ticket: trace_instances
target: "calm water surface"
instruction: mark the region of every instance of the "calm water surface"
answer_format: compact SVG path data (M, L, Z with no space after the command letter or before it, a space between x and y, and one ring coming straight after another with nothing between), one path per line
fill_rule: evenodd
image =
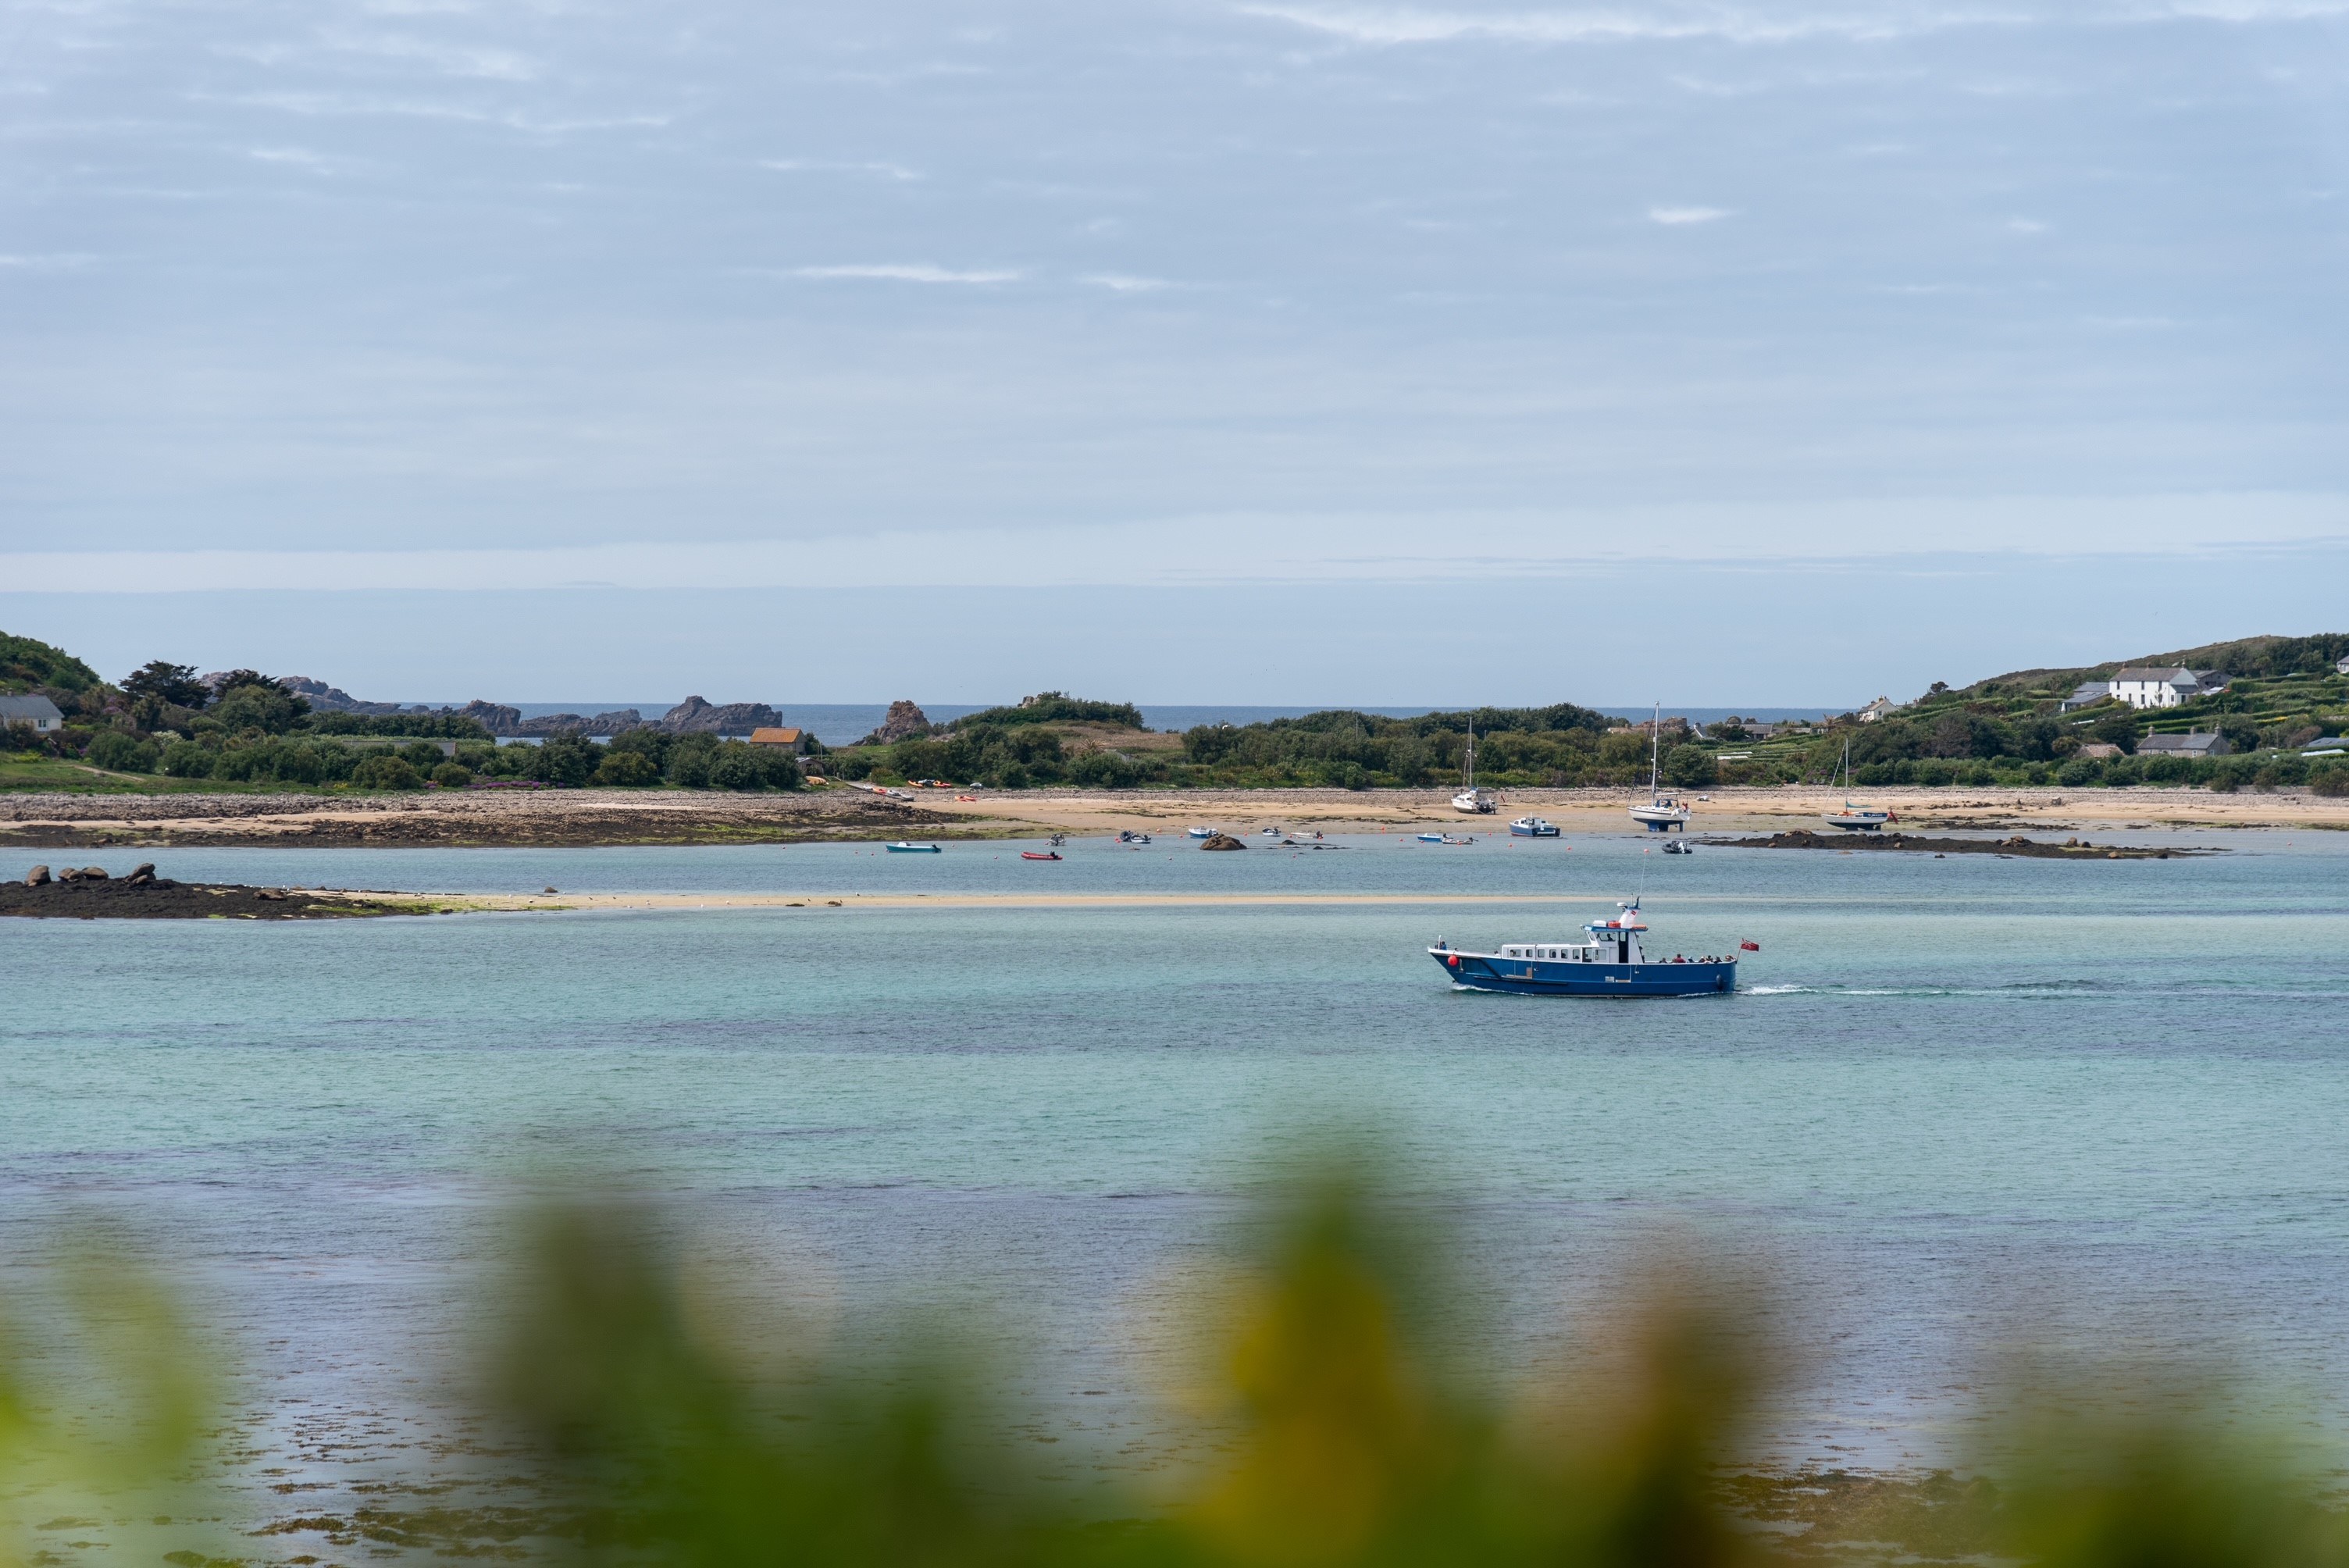
M1077 844L1054 866L988 844L910 858L840 846L570 851L171 851L161 870L184 879L435 889L1576 893L1567 906L814 909L460 916L343 923L0 923L0 968L17 983L0 1021L0 1251L31 1256L61 1220L120 1211L230 1323L289 1446L420 1404L480 1268L498 1254L504 1182L585 1163L669 1194L715 1254L831 1310L952 1306L999 1345L1009 1393L1111 1449L1161 1433L1132 1344L1232 1223L1248 1181L1303 1129L1341 1122L1386 1128L1473 1260L1468 1302L1511 1367L1569 1357L1568 1325L1661 1233L1769 1274L1800 1369L1764 1441L1767 1458L1891 1464L1955 1458L1984 1370L2023 1343L2227 1359L2252 1367L2294 1418L2333 1432L2349 1410L2349 844L2336 836L2233 833L2212 859L2077 863L1712 850L1665 859L1630 838L1446 850L1373 837L1316 853ZM1760 942L1734 997L1613 1005L1455 994L1421 949L1566 934L1642 882L1658 945L1698 954Z

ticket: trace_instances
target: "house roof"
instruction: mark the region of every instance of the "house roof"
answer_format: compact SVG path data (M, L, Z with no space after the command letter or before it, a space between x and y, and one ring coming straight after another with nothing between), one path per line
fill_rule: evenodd
M753 729L749 738L752 744L797 745L802 738L802 729L795 727L761 727Z
M2215 733L2196 733L2192 734L2153 734L2144 737L2138 743L2138 752L2171 753L2193 755L2207 754L2222 749L2225 744L2222 737Z
M2199 679L2193 670L2174 666L2132 666L2120 669L2112 678L2116 682L2146 682L2165 683L2180 681L2199 684Z
M62 717L61 712L47 696L36 695L26 696L0 696L0 722L21 720L55 720Z

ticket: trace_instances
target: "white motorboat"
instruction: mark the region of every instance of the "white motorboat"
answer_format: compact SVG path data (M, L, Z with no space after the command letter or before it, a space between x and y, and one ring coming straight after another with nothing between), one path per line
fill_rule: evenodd
M1684 830L1692 816L1691 809L1660 789L1661 706L1659 702L1651 724L1651 799L1644 804L1635 803L1629 809L1630 817L1651 831L1663 832L1677 829Z
M1464 759L1464 789L1452 799L1454 810L1464 814L1493 815L1497 810L1497 801L1491 792L1478 789L1475 783L1475 739L1471 721Z

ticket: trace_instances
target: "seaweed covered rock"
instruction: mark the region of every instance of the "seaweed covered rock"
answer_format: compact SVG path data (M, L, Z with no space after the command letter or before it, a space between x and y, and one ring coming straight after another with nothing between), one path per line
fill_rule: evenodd
M1225 833L1217 832L1204 840L1200 847L1205 851L1243 851L1247 847L1242 841Z

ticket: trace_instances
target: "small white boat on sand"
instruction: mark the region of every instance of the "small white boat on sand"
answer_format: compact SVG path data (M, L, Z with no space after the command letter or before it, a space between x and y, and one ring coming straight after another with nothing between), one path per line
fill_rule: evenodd
M1651 831L1684 830L1692 816L1691 809L1660 789L1661 706L1659 702L1651 726L1651 798L1648 803L1634 803L1630 809L1630 817Z
M1478 789L1475 783L1475 739L1472 722L1469 727L1464 759L1464 789L1452 799L1453 809L1464 814L1489 815L1496 812L1497 801L1489 791Z
M1878 831L1895 819L1889 811L1855 805L1847 797L1839 812L1823 814L1823 820L1827 825L1847 831ZM1848 791L1850 787L1849 742L1847 738L1839 776L1844 789Z

